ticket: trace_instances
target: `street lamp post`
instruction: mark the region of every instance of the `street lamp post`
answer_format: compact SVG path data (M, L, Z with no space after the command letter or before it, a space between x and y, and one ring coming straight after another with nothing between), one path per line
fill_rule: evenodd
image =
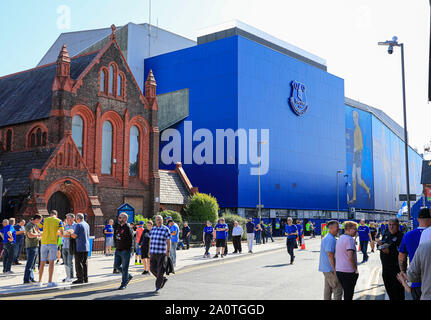
M339 217L339 174L343 172L342 170L338 170L337 173L337 220Z
M409 223L413 223L411 221L410 189L409 178L409 172L408 149L408 144L407 121L406 103L405 84L405 79L404 56L404 43L398 43L398 39L395 35L392 39L384 42L378 42L378 45L384 46L388 46L388 54L393 54L393 47L401 47L401 57L402 79L403 101L404 128L405 161L406 165L406 177L407 199L408 215Z
M258 157L259 161L258 170L258 188L259 198L258 211L259 221L261 221L261 182L260 167L261 169L261 144L266 144L266 142L264 139L263 141L259 141L258 146Z

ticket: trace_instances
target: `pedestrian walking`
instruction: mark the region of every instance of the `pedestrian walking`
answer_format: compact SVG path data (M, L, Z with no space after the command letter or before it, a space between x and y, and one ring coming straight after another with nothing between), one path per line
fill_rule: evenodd
M421 282L421 296L420 300L431 300L431 241L420 244L416 252L412 262L407 272L407 280L416 283Z
M269 237L273 243L274 241L272 234L272 225L270 221L266 226L266 242L270 242L268 241Z
M189 250L190 246L190 242L191 230L190 226L189 226L187 221L185 221L183 225L182 233L183 247L185 244L186 250Z
M241 240L243 232L243 231L242 227L238 224L238 221L234 221L234 226L232 232L232 240L234 248L234 254L237 253L241 254L242 253Z
M405 300L405 293L404 288L397 278L398 273L400 273L400 269L398 257L399 253L398 249L402 241L403 234L399 229L399 221L397 218L393 218L388 221L388 231L386 231L382 239L377 241L379 246L381 263L382 265L382 275L385 288L390 300Z
M58 237L60 233L63 228L63 224L61 220L57 218L58 214L56 210L52 210L49 217L43 218L39 225L39 228L43 228L43 231L41 239L40 260L39 276L39 280L38 285L41 286L43 285L42 279L46 262L48 262L49 266L48 273L48 287L57 287L56 283L52 281L54 269L54 265L56 258L58 247Z
M255 230L255 225L252 221L252 218L248 218L248 222L246 224L247 239L248 251L249 253L253 253L252 249L253 249L254 234Z
M3 227L0 233L2 234L3 242L3 274L11 274L15 273L11 271L11 267L16 254L16 231L13 226L14 222L14 218L8 219L3 220Z
M140 221L136 229L135 235L136 247L135 261L135 265L142 265L142 259L141 246L139 245L144 229L144 221Z
M144 270L142 273L144 275L149 274L150 268L149 250L150 234L151 230L153 226L153 221L149 220L145 229L144 229L140 239L139 246L140 244L141 253L141 257L143 262Z
M171 241L170 242L171 234L169 228L163 225L163 219L161 215L157 215L155 219L156 225L151 229L150 236L150 270L152 274L156 277L155 288L156 286L156 292L163 288L166 283L168 279L164 276L166 268L165 267L165 261L166 257L170 257Z
M221 250L221 256L223 259L225 252L225 248L227 239L226 234L228 231L228 226L225 222L224 218L219 218L219 223L215 226L216 236L216 255L213 257L217 259Z
M353 300L354 291L359 275L358 271L356 246L354 238L357 233L357 223L352 221L346 221L344 224L344 234L340 236L339 240L337 242L335 252L336 271L337 277L343 289L344 296L344 300Z
M209 258L210 256L209 250L213 241L214 228L212 226L211 222L207 220L206 225L203 230L203 242L205 246L205 249L204 258Z
M76 216L76 224L73 232L70 236L76 241L75 265L77 280L73 281L72 284L77 284L88 283L88 254L90 250L89 242L90 232L90 228L88 224L84 218L84 214L78 213Z
M171 238L171 242L170 257L174 266L176 266L176 254L177 246L179 238L179 228L177 224L172 220L169 220L168 223L168 227L170 231Z
M71 248L70 243L71 236L75 231L75 225L76 227L75 219L75 215L72 213L68 213L66 216L66 223L62 232L63 240L62 252L64 264L65 265L66 277L62 282L71 282L74 277L74 264L73 266L74 253Z
M111 256L112 254L112 247L114 244L114 229L113 227L114 221L113 219L109 219L108 223L105 227L104 229L105 239L105 255L107 256Z
M20 254L21 254L24 243L25 237L25 220L21 219L18 224L14 225L14 226L16 233L16 252L13 264L16 265L22 265L19 261Z
M398 260L399 260L400 272L403 278L403 279L407 279L407 257L409 258L409 262L411 266L413 260L420 241L421 235L425 229L431 226L431 214L430 209L425 207L419 211L417 219L419 223L419 227L417 229L407 232L404 236L401 242L399 249L399 253ZM420 300L422 294L421 289L421 282L411 282L410 290L413 300Z
M343 293L343 289L337 277L336 272L336 263L335 259L336 245L337 242L336 237L339 231L339 225L337 221L331 220L326 224L328 229L328 233L321 242L320 255L319 267L319 271L323 273L324 277L324 300L341 300Z
M294 249L298 233L297 228L293 223L293 219L289 217L287 221L287 224L285 228L285 234L287 237L286 244L288 253L290 256L290 264L293 264L295 258L294 253Z
M300 220L298 220L296 224L296 225L298 232L298 247L301 248L302 242L303 241L302 238L302 234L303 230L302 225Z
M262 219L259 224L260 230L261 231L260 236L262 243L263 244L265 244L266 240L266 230L265 225Z
M25 244L27 256L26 266L25 267L23 283L26 284L33 283L31 284L37 283L34 278L34 270L37 256L38 252L39 240L42 235L37 226L41 221L42 217L36 213L25 226Z
M114 238L116 250L115 249L114 264L114 269L123 274L122 275L122 281L120 287L117 289L121 290L125 289L130 281L133 277L129 273L129 266L133 248L133 231L131 227L127 222L128 220L128 215L123 212L118 215L118 222L114 226Z
M362 219L359 226L358 227L358 233L359 237L360 249L363 255L363 259L362 263L364 263L368 261L368 256L367 252L368 248L368 243L372 241L371 233L369 227L365 225L365 221L366 220Z
M371 240L370 244L371 248L371 252L374 253L375 249L375 243L377 235L377 227L376 223L372 222L371 224L370 222L370 227Z

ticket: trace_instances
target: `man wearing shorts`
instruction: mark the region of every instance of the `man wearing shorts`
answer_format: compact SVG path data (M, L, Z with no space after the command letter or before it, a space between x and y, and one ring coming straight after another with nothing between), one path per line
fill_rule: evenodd
M226 235L228 231L228 226L225 222L224 218L220 218L218 223L215 228L216 232L216 254L213 258L218 258L221 248L221 256L223 259L224 255L227 235L226 237Z
M57 251L57 245L59 232L63 230L63 224L61 220L57 218L57 210L52 210L49 217L42 220L39 225L39 228L43 228L41 243L40 261L41 261L39 272L39 280L38 284L41 288L42 284L43 286L42 279L45 265L48 260L49 263L49 276L48 287L55 287L58 285L52 281L53 274L54 268L54 263L56 259Z

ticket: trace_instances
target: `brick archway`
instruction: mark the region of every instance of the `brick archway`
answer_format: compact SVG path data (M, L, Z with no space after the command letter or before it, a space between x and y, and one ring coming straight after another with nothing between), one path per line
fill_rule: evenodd
M79 181L71 177L64 177L52 183L47 189L45 193L45 197L47 204L52 195L59 191L66 195L70 202L71 207L71 211L76 214L77 213L85 213L90 216L94 215L88 193Z

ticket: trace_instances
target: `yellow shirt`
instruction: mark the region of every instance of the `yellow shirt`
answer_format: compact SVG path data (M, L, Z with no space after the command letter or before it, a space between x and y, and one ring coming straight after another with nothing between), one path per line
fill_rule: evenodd
M53 216L52 217L48 217L43 219L38 226L40 227L38 228L43 228L42 238L41 239L41 243L42 245L47 244L53 244L57 245L58 241L58 232L59 230L63 230L63 224L61 220Z
M358 152L363 150L363 141L362 134L361 130L359 126L356 126L354 132L354 151Z

